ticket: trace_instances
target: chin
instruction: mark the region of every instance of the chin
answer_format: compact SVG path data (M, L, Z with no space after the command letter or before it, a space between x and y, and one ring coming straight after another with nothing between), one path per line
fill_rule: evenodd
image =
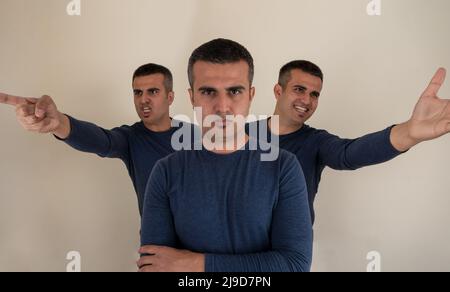
M149 118L142 117L141 119L143 122L152 124L154 121L155 120L151 117L147 117Z
M301 124L305 123L307 119L307 118L300 117L297 115L296 115L292 118L292 122L300 125Z

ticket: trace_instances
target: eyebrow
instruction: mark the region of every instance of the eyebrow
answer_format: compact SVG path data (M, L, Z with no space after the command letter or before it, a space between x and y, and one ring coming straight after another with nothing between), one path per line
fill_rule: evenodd
M240 85L236 85L238 86L234 86L226 88L226 91L243 90L247 89L245 88L247 87ZM199 88L198 91L213 91L217 92L218 90L215 88L207 86L204 86Z
M154 87L156 88L150 88L142 90L144 89L133 89L134 92L138 92L149 91L159 91L162 89L158 88Z
M197 90L200 91L216 91L218 90L212 87L204 86L205 87L201 87Z
M241 85L237 85L239 86L233 86L226 89L228 91L242 90L246 90L246 87Z
M297 88L306 90L307 88L305 86L301 85L294 85L294 88Z

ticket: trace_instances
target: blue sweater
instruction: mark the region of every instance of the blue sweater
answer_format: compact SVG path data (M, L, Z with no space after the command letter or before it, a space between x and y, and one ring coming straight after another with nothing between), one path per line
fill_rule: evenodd
M302 166L308 188L309 200L312 222L315 222L314 202L319 186L321 179L322 173L327 166L335 170L355 170L367 166L383 163L396 157L402 153L393 147L390 140L391 127L379 132L370 134L357 139L342 139L323 130L318 130L305 124L301 129L291 134L279 136L279 148L286 150L295 155ZM270 129L266 128L268 133L259 133L259 128L262 122L267 125L268 120L260 120L251 125L259 127L257 135L266 138L271 136ZM247 125L247 130L249 130L250 125Z
M69 137L63 141L75 149L84 152L96 154L104 158L117 158L122 160L126 166L130 177L133 183L137 196L140 214L142 214L142 208L145 189L149 176L156 162L174 152L175 152L171 145L172 134L180 128L174 127L166 132L155 132L151 131L141 122L135 124L131 126L123 126L110 130L106 130L91 123L80 121L69 116L71 131Z
M205 150L199 151L180 151L158 162L151 175L147 186L142 224L141 244L167 246L206 254L206 272L261 272L284 271L309 271L312 258L312 228L308 204L306 186L300 165L294 155L282 150L278 159L271 162L260 162L261 151L240 151L227 155L221 155Z

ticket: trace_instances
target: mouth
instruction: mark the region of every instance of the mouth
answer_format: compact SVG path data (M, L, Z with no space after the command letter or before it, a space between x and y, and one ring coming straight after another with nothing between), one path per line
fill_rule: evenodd
M298 105L294 105L294 107L295 111L301 115L301 116L305 116L310 110L311 109Z
M141 110L145 118L148 118L150 115L152 111L153 110L149 107L142 107Z

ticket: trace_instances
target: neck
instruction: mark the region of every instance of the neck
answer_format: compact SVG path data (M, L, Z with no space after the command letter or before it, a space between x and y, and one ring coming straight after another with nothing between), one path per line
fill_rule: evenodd
M171 124L171 119L169 115L161 120L155 123L146 123L145 121L143 122L146 128L154 132L165 132L171 129L172 125Z
M269 123L269 128L273 134L280 136L283 135L287 135L295 132L302 128L304 125L304 123L299 124L297 123L293 123L282 115L278 109L276 109L274 115L277 115L279 118L279 128L277 129L272 128L272 121L270 118Z

